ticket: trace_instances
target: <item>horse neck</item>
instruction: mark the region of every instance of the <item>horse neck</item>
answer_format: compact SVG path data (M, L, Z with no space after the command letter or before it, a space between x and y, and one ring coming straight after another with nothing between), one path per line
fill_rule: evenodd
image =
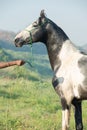
M79 53L79 51L75 46L70 40L67 40L63 42L61 46L58 46L57 42L55 45L50 44L52 45L51 46L47 48L50 62L52 69L55 73L56 73L61 65L61 64L65 64L66 61L70 59L70 56L71 58L74 54Z
M53 71L56 72L59 68L61 64L61 60L65 57L65 54L63 53L63 49L66 49L64 51L67 52L66 55L67 57L68 49L72 50L70 52L74 51L75 49L75 47L71 43L69 39L62 29L61 29L55 25L53 26L55 27L49 27L52 29L50 30L51 32L52 33L48 34L48 38L46 44L48 52L48 54L51 66ZM54 29L55 28L57 29Z

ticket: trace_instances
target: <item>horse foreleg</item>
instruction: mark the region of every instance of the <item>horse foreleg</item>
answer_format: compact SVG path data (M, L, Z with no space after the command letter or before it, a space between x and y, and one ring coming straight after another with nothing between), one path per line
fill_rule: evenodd
M75 120L76 130L83 130L82 116L82 106L81 101L79 101L75 99L74 99L72 103L75 107Z
M69 126L69 122L70 114L70 106L67 105L65 100L61 100L62 108L62 130L68 130Z

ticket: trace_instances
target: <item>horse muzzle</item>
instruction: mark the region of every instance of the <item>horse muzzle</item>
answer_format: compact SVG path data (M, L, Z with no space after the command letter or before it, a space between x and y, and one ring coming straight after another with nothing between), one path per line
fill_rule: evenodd
M16 47L22 47L24 43L24 40L23 40L19 38L15 38L14 42Z

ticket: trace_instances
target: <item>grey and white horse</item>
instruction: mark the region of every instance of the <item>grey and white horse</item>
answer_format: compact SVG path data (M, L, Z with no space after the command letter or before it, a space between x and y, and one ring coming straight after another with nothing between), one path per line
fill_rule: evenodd
M16 47L20 47L24 45L33 43L38 42L42 42L46 45L49 57L50 62L52 69L54 72L54 76L52 82L53 85L55 90L59 96L61 100L62 110L62 130L68 130L69 126L70 108L71 104L73 104L75 108L75 122L76 130L83 130L82 115L82 100L86 100L87 98L87 55L84 54L79 51L62 29L58 26L52 21L46 17L44 11L42 10L40 14L40 16L37 21L36 21L30 25L18 34L15 38L15 43Z

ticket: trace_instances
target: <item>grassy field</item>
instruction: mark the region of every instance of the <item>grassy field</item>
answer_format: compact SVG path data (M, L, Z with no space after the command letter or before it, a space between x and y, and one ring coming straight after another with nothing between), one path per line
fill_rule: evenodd
M9 69L5 69L3 73L8 72L9 77L7 75L2 78L0 78L0 120L0 130L51 130L59 128L58 122L59 119L61 117L61 113L59 112L59 118L58 116L58 111L60 111L61 111L61 108L59 104L58 106L59 101L58 97L55 92L52 86L51 87L51 83L50 79L41 79L39 75L34 72L27 71L22 67L18 69L23 73L24 70L24 74L25 72L27 76L22 77L21 75L16 75L17 77L11 75L9 71ZM13 69L14 70L16 74L16 72L14 67L12 67L11 70L13 73ZM32 76L32 79L28 77L26 77L30 75L31 78ZM60 128L61 128L61 124L59 123L60 124Z
M61 130L61 107L59 98L55 92L51 84L51 76L48 76L52 74L51 73L48 68L47 70L45 67L47 63L47 67L49 68L47 61L43 63L39 61L40 57L38 55L38 63L34 63L37 69L33 70L29 67L29 69L27 65L20 67L10 67L5 69L1 69L0 72L0 130ZM87 130L87 102L83 102L83 114L84 130ZM74 122L74 118L73 109L71 109L71 115L70 126L70 130L75 130ZM48 59L44 56L43 59L44 61ZM38 69L41 67L43 67L42 71ZM16 55L14 52L14 57L16 57ZM40 65L38 68L38 64Z

